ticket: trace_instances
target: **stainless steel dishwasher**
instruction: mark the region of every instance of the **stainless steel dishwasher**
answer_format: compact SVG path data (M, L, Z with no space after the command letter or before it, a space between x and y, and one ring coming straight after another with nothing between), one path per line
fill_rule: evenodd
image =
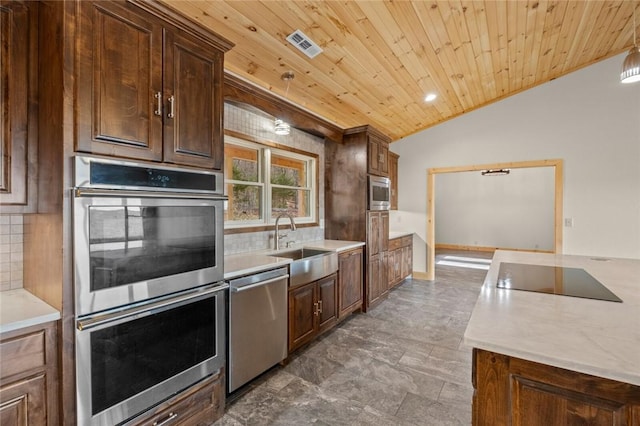
M229 280L230 289L229 306L228 384L226 392L231 393L287 357L287 314L288 269L286 267L266 271Z

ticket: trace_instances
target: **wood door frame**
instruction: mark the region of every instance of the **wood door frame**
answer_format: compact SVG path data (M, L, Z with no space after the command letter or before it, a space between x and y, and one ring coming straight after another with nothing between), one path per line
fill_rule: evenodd
M435 175L439 174L475 171L479 171L487 169L500 169L507 168L511 169L522 168L554 167L555 172L554 179L555 184L554 211L554 253L561 253L563 239L562 228L563 206L563 159L551 159L549 160L538 160L518 162L511 162L476 165L435 168L428 168L427 173L427 262L426 280L435 280Z

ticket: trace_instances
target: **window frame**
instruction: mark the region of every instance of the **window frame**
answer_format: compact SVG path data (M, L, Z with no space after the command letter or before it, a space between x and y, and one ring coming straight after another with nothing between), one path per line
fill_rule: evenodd
M258 186L262 189L261 200L261 219L252 221L233 221L225 220L224 224L225 234L265 231L272 230L276 220L272 215L272 189L283 187L271 183L271 158L273 153L283 157L305 161L307 165L307 181L309 185L305 187L296 187L296 190L308 191L310 195L309 206L310 215L303 218L296 217L296 226L301 227L319 226L319 189L320 185L319 178L319 155L266 140L261 140L232 132L225 131L225 149L227 144L258 150L258 182L236 181L231 179L227 179L226 164L224 168L224 191L227 196L228 184L238 183L244 185ZM229 202L225 202L225 209L229 208Z

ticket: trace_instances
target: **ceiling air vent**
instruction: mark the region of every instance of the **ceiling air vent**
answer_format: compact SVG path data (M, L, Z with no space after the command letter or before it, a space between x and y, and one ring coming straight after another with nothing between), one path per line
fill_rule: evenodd
M285 38L293 45L307 56L310 58L313 58L323 51L321 48L300 30L297 30Z

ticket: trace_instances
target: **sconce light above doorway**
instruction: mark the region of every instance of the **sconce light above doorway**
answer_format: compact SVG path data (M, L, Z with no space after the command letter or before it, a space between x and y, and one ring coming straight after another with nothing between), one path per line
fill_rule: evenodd
M510 173L510 169L489 169L481 171L481 175L484 176L490 176L507 175Z

